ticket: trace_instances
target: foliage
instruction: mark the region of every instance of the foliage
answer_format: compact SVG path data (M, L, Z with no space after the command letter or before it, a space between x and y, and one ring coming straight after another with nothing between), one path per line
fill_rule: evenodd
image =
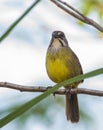
M96 15L98 19L103 26L103 21L102 23L103 19L103 0L82 0L80 1L81 3L81 7L83 14L87 16L88 15L92 14L96 14L95 17Z

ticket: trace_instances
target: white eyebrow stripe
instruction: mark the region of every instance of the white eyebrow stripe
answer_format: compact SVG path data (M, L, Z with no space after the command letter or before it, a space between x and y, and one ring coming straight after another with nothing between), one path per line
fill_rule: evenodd
M57 34L59 35L63 33L59 32Z

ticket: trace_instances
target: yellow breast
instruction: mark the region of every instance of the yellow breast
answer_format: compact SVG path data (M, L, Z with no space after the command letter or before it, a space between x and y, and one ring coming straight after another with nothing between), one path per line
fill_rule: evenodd
M57 83L61 82L68 79L81 74L82 73L82 69L78 59L74 53L69 49L71 48L65 47L64 47L57 49L58 48L54 49L52 47L48 49L46 56L46 67L48 75L49 76L51 80ZM82 82L81 80L80 82Z
M47 72L52 81L56 82L57 83L58 83L67 79L68 79L69 74L69 72L70 74L69 69L66 65L64 60L62 59L64 58L60 59L62 58L57 56L54 58L50 57L52 56L47 56L46 64Z

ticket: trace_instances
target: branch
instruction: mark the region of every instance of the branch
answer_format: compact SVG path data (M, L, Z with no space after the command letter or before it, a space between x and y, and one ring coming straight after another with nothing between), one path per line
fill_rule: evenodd
M51 88L52 87L45 87L37 86L39 87L35 86L25 86L11 83L7 82L0 82L0 87L14 89L18 90L22 92L44 92ZM94 90L82 88L74 88L76 89L71 89L70 92L72 94L76 93L80 94L84 94L96 96L103 96L103 91L98 90ZM61 89L57 90L54 94L65 95L66 92L65 89Z
M78 10L77 10L65 2L63 2L64 1L58 0L56 1L56 0L51 0L51 2L53 2L57 6L69 14L76 18L79 20L87 24L88 24L98 29L99 31L103 32L103 27L98 24L98 23L95 22L95 21L83 15L82 13L79 12ZM70 10L70 9L72 9ZM71 11L71 10L73 10Z

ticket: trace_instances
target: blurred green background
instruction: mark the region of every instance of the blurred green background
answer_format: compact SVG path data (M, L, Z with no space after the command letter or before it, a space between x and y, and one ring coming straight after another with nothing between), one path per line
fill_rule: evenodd
M25 85L44 86L46 87L54 84L48 77L46 73L45 66L45 54L48 46L50 42L52 31L56 30L60 30L65 32L67 38L70 46L79 58L83 68L84 73L98 68L103 67L103 62L102 58L103 52L103 34L94 28L88 25L86 25L75 19L58 8L51 2L47 0L43 0L38 3L28 15L18 24L10 34L10 35L3 40L0 45L0 61L1 59L0 68L0 81L6 81L19 84ZM1 129L6 130L8 129L13 130L21 129L19 130L47 130L48 128L51 130L61 130L65 129L78 130L100 130L103 126L102 120L103 108L102 102L103 98L91 96L83 95L78 96L79 99L80 113L81 116L79 124L72 124L66 120L65 111L65 97L56 95L55 97L52 95L46 99L21 116ZM35 1L29 0L0 0L0 37L16 19L22 15L22 13ZM22 104L36 96L41 93L21 92L4 88L0 88L0 119L17 108ZM73 6L92 19L93 19L103 26L103 0L86 0L72 1L64 0L69 3ZM85 88L98 89L103 90L103 76L100 76L87 80L79 86Z

